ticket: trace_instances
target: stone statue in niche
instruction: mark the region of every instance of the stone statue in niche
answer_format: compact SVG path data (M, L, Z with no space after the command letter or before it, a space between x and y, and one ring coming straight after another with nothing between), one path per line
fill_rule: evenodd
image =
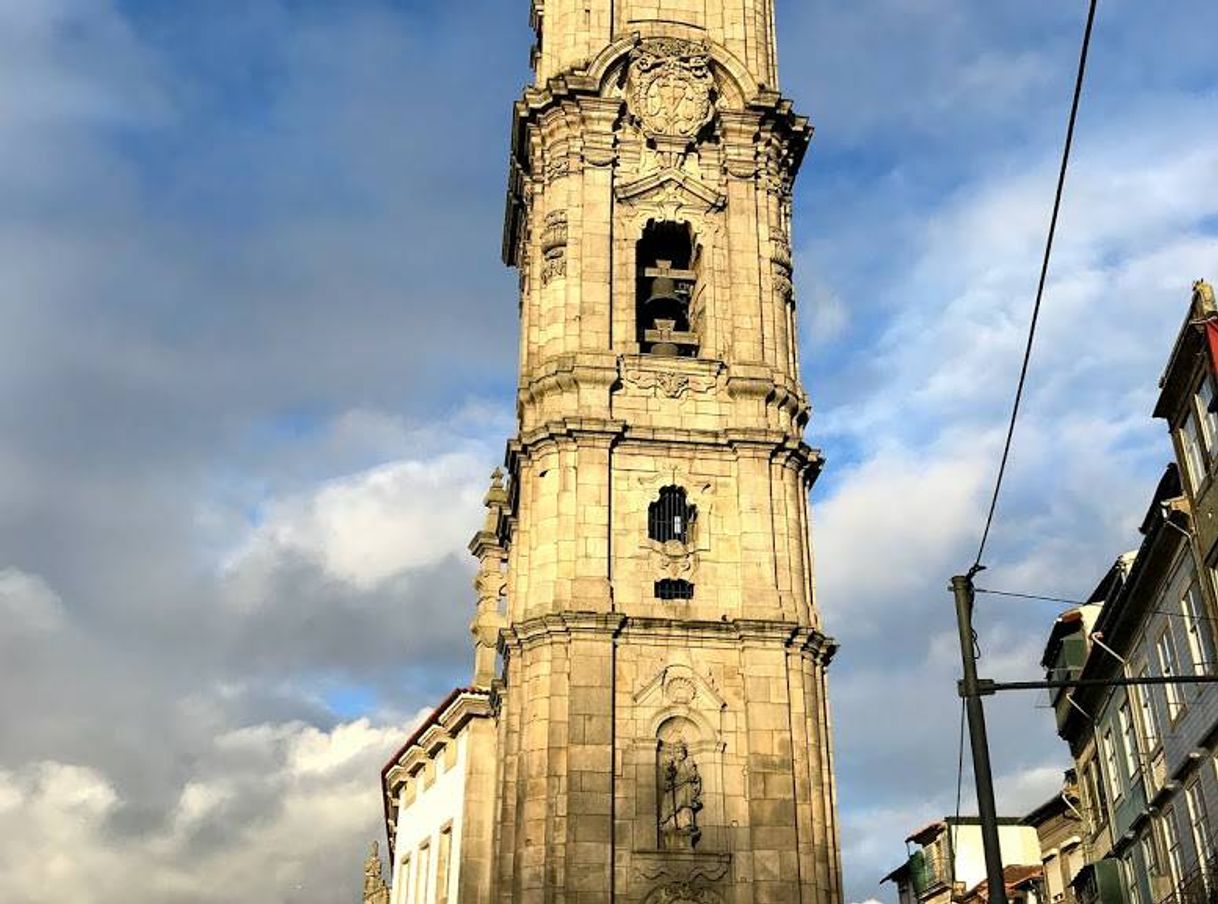
M696 763L691 757L683 739L671 744L660 744L660 792L658 825L662 849L669 850L693 850L701 839L701 831L698 824L699 813L702 809L703 782Z

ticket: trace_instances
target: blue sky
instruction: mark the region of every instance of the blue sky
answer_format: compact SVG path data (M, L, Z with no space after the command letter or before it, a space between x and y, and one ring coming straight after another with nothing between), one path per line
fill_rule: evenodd
M498 263L510 106L527 77L528 11L525 2L0 0L0 485L0 718L23 727L0 740L1 898L23 904L69 888L81 902L331 901L354 893L363 846L378 832L377 766L424 706L466 675L471 566L463 546L478 522L481 492L511 430L517 323L514 275ZM843 647L832 678L849 899L891 896L877 880L902 858L907 831L955 806L956 656L946 578L969 564L987 501L1037 275L1085 4L993 0L779 0L783 88L818 127L798 188L795 239L805 380L817 409L808 436L830 459L814 497L819 602ZM1197 276L1218 276L1217 6L1198 0L1158 6L1103 0L1054 266L1013 465L989 554L988 585L1066 595L1085 593L1117 554L1137 544L1136 526L1169 450L1163 425L1149 419L1157 381ZM1025 697L991 705L1001 809L1018 813L1051 793L1067 761L1046 714ZM1033 676L1052 609L984 601L979 612L986 674Z

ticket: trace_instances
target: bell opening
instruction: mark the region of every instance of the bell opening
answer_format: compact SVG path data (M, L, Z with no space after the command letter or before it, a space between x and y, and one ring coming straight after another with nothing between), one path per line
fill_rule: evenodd
M689 224L650 220L637 247L637 297L636 314L639 346L642 353L668 357L691 357L697 354L698 342L691 325L690 308L696 276L690 269L693 257L693 238Z

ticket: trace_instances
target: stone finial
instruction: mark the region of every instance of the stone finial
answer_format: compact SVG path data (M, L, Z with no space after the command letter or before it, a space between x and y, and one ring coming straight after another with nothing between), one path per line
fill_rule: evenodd
M370 852L364 866L363 904L389 904L389 890L383 875L383 868L379 853L379 842L373 841L371 845Z
M473 684L477 687L489 687L495 676L499 633L505 623L501 608L501 601L506 592L507 581L504 570L507 554L502 542L500 532L509 501L504 472L497 467L491 477L491 485L484 500L487 510L484 526L472 539L468 549L478 559L479 567L473 583L477 594L477 613L471 626L475 647L475 671Z
M1211 317L1218 316L1218 304L1216 304L1214 287L1203 279L1198 279L1193 284L1193 293L1192 300L1194 317L1198 319L1206 319Z

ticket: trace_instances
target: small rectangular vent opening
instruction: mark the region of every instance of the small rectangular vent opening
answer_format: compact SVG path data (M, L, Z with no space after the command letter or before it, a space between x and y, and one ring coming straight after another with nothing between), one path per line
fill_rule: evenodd
M655 597L662 600L692 600L694 596L694 585L688 581L676 579L665 579L656 582L654 588Z

